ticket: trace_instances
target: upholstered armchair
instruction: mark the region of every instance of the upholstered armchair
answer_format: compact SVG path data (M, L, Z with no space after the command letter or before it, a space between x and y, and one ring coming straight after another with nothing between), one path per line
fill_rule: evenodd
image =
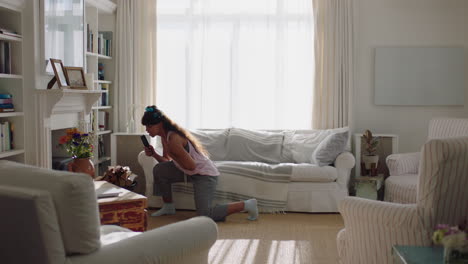
M393 245L412 245L427 246L431 244L431 236L437 223L442 223L453 225L460 224L468 215L468 196L465 191L468 184L468 137L461 138L435 139L427 142L422 148L417 193L417 204L402 204L377 201L353 197L345 198L339 206L339 210L344 220L345 228L338 233L337 242L339 256L341 264L392 263L392 254L391 249Z
M217 238L217 225L208 217L197 217L141 233L117 226L100 225L97 200L93 182L89 175L49 170L7 161L0 161L0 206L2 213L0 220L0 249L1 263L67 264L85 263L89 264L98 263L126 264L131 263L208 263L208 253Z
M401 203L405 204L416 203L416 192L418 180L418 172L421 153L419 152L412 153L392 154L387 157L386 162L389 169L390 175L385 182L385 191L384 200L390 202ZM428 136L428 140L439 138L446 138L468 136L468 119L454 118L440 118L436 119L432 119L429 124Z

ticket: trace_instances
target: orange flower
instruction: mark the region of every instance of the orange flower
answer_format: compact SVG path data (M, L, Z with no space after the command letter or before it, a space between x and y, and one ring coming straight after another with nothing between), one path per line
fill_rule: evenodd
M76 133L80 133L77 128L73 128L71 129L67 129L66 131L67 135L71 135L70 136Z

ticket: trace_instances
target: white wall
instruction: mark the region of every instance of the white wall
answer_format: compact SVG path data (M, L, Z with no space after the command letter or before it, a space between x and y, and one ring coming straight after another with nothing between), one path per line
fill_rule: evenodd
M367 128L376 133L390 133L400 135L399 152L405 152L418 151L427 138L427 129L429 120L434 117L468 117L468 0L355 0L355 63L354 118L353 129L359 134ZM465 106L450 107L440 106L427 107L415 106L378 106L374 104L374 54L376 46L394 46L464 46L465 54Z

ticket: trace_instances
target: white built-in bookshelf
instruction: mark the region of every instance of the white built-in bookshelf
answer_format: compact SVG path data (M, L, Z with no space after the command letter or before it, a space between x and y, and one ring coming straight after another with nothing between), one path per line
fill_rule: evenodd
M24 97L23 80L23 41L22 34L23 30L22 25L22 1L0 1L0 159L5 159L20 162L25 162L24 152L24 128L23 95Z
M102 175L111 163L110 135L114 132L117 125L117 121L113 116L113 112L115 104L113 99L114 93L114 75L115 61L113 57L114 52L115 24L115 16L116 4L108 0L85 0L85 35L86 43L85 47L86 57L86 69L87 73L93 73L94 77L94 89L102 91L101 99L92 107L91 116L91 129L96 136L94 144L95 148L94 159L96 170L96 176Z

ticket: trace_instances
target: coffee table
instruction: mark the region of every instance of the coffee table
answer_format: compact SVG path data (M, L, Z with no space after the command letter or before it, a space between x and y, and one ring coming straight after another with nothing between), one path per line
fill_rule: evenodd
M95 189L100 191L104 190L117 189L120 193L118 197L100 198L98 200L101 224L104 225L117 225L136 231L146 231L147 227L147 198L144 196L127 190L123 188L121 188L106 181L94 181Z

